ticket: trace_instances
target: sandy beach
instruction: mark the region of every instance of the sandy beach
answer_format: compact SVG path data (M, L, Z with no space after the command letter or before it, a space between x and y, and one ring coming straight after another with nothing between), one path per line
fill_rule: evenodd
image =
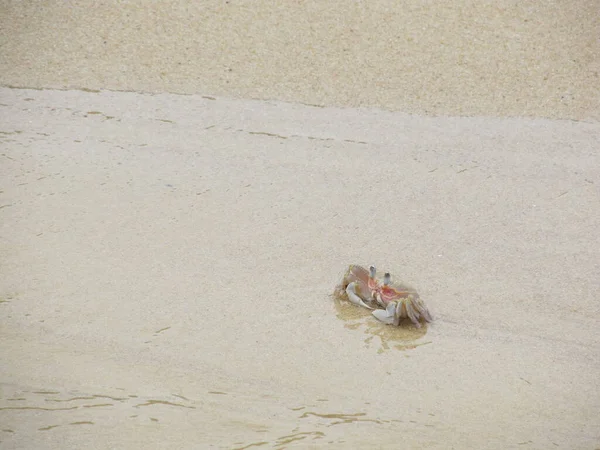
M1 3L0 140L0 358L0 446L9 449L245 449L249 448L588 449L600 449L600 178L598 82L598 2L551 2L535 10L505 1L478 7L459 2L421 7L382 1L343 8L339 2L231 2L195 6L182 2L88 4ZM383 326L366 311L330 296L349 263L374 264L416 287L434 315L434 322L422 328ZM388 48L399 36L410 37L392 56ZM442 41L456 50L431 46Z

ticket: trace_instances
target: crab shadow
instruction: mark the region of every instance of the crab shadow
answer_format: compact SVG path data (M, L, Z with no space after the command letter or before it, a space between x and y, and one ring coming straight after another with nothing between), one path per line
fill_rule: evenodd
M399 326L393 326L382 323L372 316L371 312L365 308L357 307L342 297L336 295L332 295L337 317L344 322L344 327L351 330L362 330L368 337L363 341L368 348L377 344L377 338L379 338L380 346L377 350L379 354L392 349L407 351L423 345L431 343L430 341L422 342L417 342L427 334L427 323L420 328L415 327L408 319L403 320Z

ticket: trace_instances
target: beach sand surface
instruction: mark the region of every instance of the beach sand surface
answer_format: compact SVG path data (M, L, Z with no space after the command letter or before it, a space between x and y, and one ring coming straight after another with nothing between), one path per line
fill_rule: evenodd
M116 2L94 3L0 2L0 340L0 446L9 449L248 449L321 448L344 449L600 449L600 186L597 1L551 2L536 6L504 1L478 5L462 1L416 5L406 2L260 2ZM349 264L373 265L416 288L436 319L421 329L381 325L366 311L330 296Z
M4 115L2 179L2 342L2 439L9 448L241 448L264 443L265 448L287 447L378 448L593 448L598 445L600 345L598 298L600 283L598 183L600 163L596 148L600 133L599 125L564 121L414 117L398 113L184 96L1 89ZM422 330L385 326L357 307L332 299L330 294L349 263L376 264L417 288L437 319Z

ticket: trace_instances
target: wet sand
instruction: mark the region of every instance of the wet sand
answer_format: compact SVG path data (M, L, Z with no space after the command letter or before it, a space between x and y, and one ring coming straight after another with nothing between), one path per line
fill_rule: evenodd
M577 69L564 63L571 55L591 55L589 33L598 22L585 18L575 32L569 22L595 3L549 4L534 17L564 11L519 36L527 42L545 42L538 50L554 73L568 76L573 101L559 103L557 77L540 86L533 63L522 80L498 71L492 78L482 55L493 54L518 71L517 49L499 56L500 40L484 53L468 46L480 72L465 77L476 85L461 96L454 77L440 77L447 94L394 96L392 88L368 82L383 70L385 50L350 46L356 75L347 70L329 87L294 71L301 55L289 50L287 64L246 59L254 40L223 40L226 30L244 30L265 20L266 3L258 2L252 21L242 21L243 3L234 14L207 6L203 41L190 31L183 2L143 9L131 2L85 15L83 8L4 5L2 19L12 37L2 48L2 84L64 90L1 88L0 241L1 367L0 440L4 448L404 448L600 449L600 319L597 294L600 287L600 155L600 126L583 57ZM417 288L436 319L423 329L382 326L365 311L329 296L349 263L375 264ZM279 3L270 19L289 25L300 7L313 12L315 34L335 63L339 48L333 2L328 16L310 1L283 8ZM459 23L505 31L523 18L521 6L495 3L498 14L483 22L463 3ZM452 11L439 7L422 16L393 9L389 16L409 30L436 28ZM414 77L397 60L389 69L418 91L438 72L420 61ZM515 100L493 100L485 86L512 86L531 108ZM346 20L354 30L375 33L377 23L350 9ZM202 44L227 46L223 53L206 53L195 63L182 48ZM247 76L221 77L216 67L226 58L246 69ZM101 53L87 37L111 29L112 47ZM111 25L128 14L132 23L146 23L135 34ZM177 41L151 40L149 33L180 29ZM284 51L283 31L259 41ZM159 82L158 73L178 58L184 63ZM407 47L407 58L419 62L417 47ZM575 39L566 54L556 51L567 39ZM124 72L125 47L135 54ZM321 59L308 57L307 68L319 68ZM380 1L371 7L379 11L389 4Z

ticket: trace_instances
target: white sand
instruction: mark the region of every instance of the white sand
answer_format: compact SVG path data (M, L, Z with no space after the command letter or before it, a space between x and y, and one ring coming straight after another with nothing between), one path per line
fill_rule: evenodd
M546 2L541 6L501 1L476 7L463 0L417 7L401 2L241 2L143 2L134 0L91 6L92 2L0 2L0 85L68 90L0 89L0 447L10 449L399 448L422 449L600 449L600 107L598 103L598 1ZM437 320L424 330L379 325L365 310L335 302L329 295L349 263L376 264L417 288ZM83 92L69 88L147 91L158 95L121 92ZM322 109L297 102L330 105Z

